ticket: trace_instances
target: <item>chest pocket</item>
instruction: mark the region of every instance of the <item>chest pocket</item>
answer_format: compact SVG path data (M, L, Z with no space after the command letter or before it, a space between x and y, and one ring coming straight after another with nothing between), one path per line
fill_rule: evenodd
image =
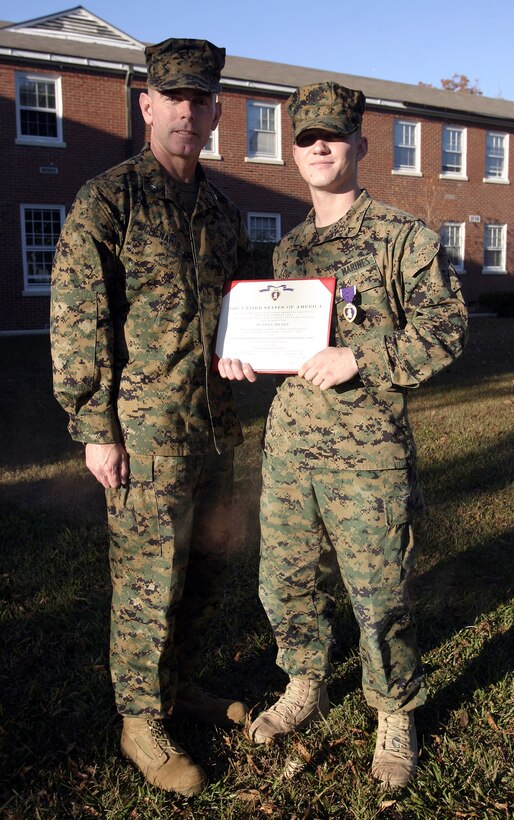
M128 292L148 291L161 294L170 288L179 278L183 278L186 260L179 243L169 240L165 237L156 236L149 233L139 238L131 238L126 244L124 250L124 263L127 288Z
M213 266L217 274L221 276L222 281L233 278L237 270L238 258L238 239L237 235L231 227L223 224L211 229L215 238L210 241L207 245L206 261L212 270Z
M387 293L383 276L373 255L368 256L340 268L336 274L335 312L336 318L336 328L340 337L347 342L349 338L355 334L368 330L378 330L386 333L394 331L397 326L394 311ZM345 309L349 302L355 307L354 311ZM352 299L352 289L356 289Z

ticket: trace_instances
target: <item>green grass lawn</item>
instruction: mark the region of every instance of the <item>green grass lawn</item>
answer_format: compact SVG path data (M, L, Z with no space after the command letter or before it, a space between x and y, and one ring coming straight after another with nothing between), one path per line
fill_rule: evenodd
M417 438L421 475L429 511L417 527L418 561L412 592L430 699L416 714L421 751L418 777L401 793L382 792L368 774L374 746L375 719L361 695L357 629L343 590L337 589L336 628L339 641L328 691L334 706L326 722L268 747L253 746L244 732L228 734L175 721L174 735L210 774L211 786L197 798L188 800L154 790L118 753L119 726L108 671L108 628L110 592L102 491L82 465L82 448L68 439L65 417L51 395L48 339L41 337L0 338L0 519L0 596L2 604L0 770L0 815L8 820L88 818L151 820L158 818L358 818L509 818L514 816L513 556L514 370L514 319L472 319L469 346L459 361L411 396L411 417ZM237 453L235 527L230 589L210 633L201 682L211 691L242 697L257 710L273 701L286 682L274 663L274 644L257 596L260 437L272 390L271 378L236 388L247 440Z

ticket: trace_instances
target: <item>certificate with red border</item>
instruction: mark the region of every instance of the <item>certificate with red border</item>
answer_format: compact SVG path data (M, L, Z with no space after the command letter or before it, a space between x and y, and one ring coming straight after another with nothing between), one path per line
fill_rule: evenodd
M294 374L313 355L328 346L335 289L335 278L256 280L239 280L228 282L225 286L218 328L213 366L216 370L220 358L236 358L251 365L255 372L285 374Z

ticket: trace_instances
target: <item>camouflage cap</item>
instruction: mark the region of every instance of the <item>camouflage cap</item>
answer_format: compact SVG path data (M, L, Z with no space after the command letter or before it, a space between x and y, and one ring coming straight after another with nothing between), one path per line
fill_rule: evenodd
M225 62L225 48L220 48L205 40L169 38L163 42L145 47L145 53L148 75L148 85L162 92L180 88L193 88L214 94L220 90L220 74Z
M333 132L342 136L350 134L360 127L365 106L365 95L359 90L353 90L340 85L334 82L327 82L309 85L299 88L288 100L287 110L292 120L294 138L307 129L319 128Z

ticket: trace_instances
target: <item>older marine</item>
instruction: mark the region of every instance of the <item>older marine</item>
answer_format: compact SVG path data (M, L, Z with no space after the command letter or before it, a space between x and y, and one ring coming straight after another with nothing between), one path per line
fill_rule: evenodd
M172 38L146 48L148 90L140 96L141 113L150 131L150 143L138 154L86 183L78 194L61 233L53 271L51 329L55 394L69 415L72 438L85 443L86 465L106 489L112 578L111 671L117 707L123 719L121 749L154 785L186 795L198 793L206 784L206 774L169 735L166 719L173 711L230 728L244 722L247 709L241 701L211 697L193 682L212 613L222 594L230 520L233 450L242 438L229 387L211 367L213 343L225 280L251 274L251 249L243 221L235 206L207 180L198 162L201 151L221 117L221 106L217 98L226 51L207 41Z

